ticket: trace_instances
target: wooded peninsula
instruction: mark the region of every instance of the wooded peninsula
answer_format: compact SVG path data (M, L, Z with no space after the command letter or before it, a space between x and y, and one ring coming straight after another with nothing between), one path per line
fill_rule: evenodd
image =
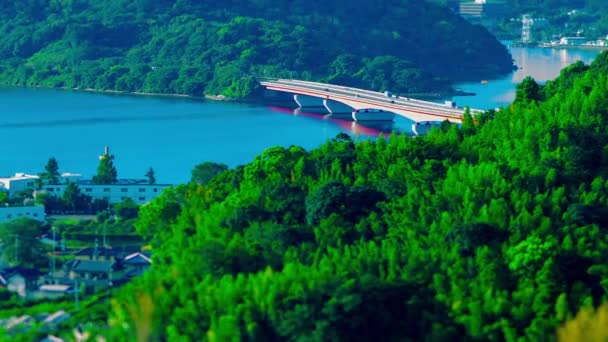
M382 1L309 0L305 1L258 0L232 1L119 0L108 2L88 0L25 0L5 3L0 10L0 84L194 95L219 95L240 99L252 96L257 84L254 77L281 77L330 82L381 91L390 90L406 93L449 90L454 81L485 79L512 71L513 64L507 49L482 27L472 25L446 8L422 0Z

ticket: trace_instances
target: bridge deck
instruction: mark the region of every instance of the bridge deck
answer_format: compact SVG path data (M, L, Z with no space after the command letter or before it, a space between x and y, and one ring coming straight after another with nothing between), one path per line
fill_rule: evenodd
M349 87L305 81L282 79L272 79L270 80L261 80L260 84L268 89L278 91L332 100L343 103L355 109L363 109L372 108L383 109L407 117L416 121L433 120L448 120L461 123L465 108L451 107L441 104L399 96L388 96L383 93L367 90ZM471 113L474 114L482 111L471 109Z

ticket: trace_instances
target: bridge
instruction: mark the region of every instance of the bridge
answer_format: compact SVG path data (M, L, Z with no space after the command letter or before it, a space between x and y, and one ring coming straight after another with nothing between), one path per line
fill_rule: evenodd
M416 122L442 121L446 120L456 123L461 123L465 109L449 105L449 102L445 105L432 102L419 100L406 97L393 95L389 92L384 93L343 86L306 81L283 79L260 79L260 84L269 90L294 94L294 99L299 107L324 107L330 113L352 113L352 118L356 121L376 121L393 120L394 115L400 115ZM472 115L483 112L479 110L470 109Z

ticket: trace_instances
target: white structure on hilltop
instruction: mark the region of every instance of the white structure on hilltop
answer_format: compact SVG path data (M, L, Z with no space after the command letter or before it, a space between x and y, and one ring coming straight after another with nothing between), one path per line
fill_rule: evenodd
M9 177L0 178L0 191L4 191L8 193L9 197L13 196L21 191L36 188L37 180L41 178L37 175L32 175L24 173L17 173L13 176ZM83 178L80 174L62 173L60 176L60 183L74 182Z
M88 180L84 180L75 182L82 194L89 196L94 200L105 200L112 204L119 203L127 199L131 199L137 204L143 204L148 202L161 194L163 190L171 186L167 184L149 184L147 180L123 179L119 179L115 184L95 184ZM58 185L46 185L42 187L42 190L52 195L60 197L62 196L67 186L66 184L60 184Z
M20 218L28 218L34 220L41 221L45 221L45 213L44 206L40 206L6 207L0 206L0 223L8 222Z

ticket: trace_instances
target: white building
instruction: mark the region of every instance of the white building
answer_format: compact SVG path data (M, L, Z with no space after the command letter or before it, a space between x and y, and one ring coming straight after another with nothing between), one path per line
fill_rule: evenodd
M15 176L9 177L0 178L0 189L8 193L9 196L12 196L19 192L24 190L33 188L37 179L40 177L36 175L31 175L23 173L16 173Z
M161 194L163 190L171 186L167 184L149 184L147 180L120 179L116 184L93 184L90 180L86 180L75 182L82 194L89 196L94 200L106 200L111 204L119 203L129 198L133 200L136 204L145 204ZM42 189L48 193L55 196L61 197L66 189L66 184L58 185L45 185Z
M44 206L35 206L13 207L4 207L0 206L0 223L8 222L13 220L24 217L35 220L40 221L45 221L45 213Z
M585 37L562 37L560 40L560 45L572 45L576 46L585 44L587 40L586 39Z
M31 175L24 173L16 173L15 176L9 177L0 178L0 190L7 192L9 196L13 196L21 191L29 189L35 189L37 180L40 178L38 175ZM60 183L67 183L68 181L75 182L83 178L80 174L62 173L59 179Z

